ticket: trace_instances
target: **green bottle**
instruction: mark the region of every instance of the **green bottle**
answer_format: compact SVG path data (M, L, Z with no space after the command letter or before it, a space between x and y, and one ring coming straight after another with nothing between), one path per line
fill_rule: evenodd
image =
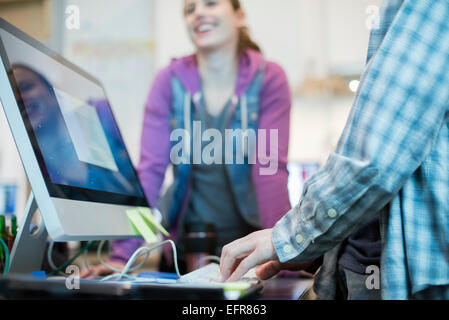
M6 221L5 216L0 216L0 237L5 241L7 241L6 225Z
M12 216L11 219L11 232L13 239L14 241L17 235L17 218L16 216Z

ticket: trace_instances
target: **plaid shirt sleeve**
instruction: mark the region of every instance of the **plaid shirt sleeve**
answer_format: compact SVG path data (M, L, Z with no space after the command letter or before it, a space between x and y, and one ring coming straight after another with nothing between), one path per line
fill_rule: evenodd
M280 261L305 261L317 258L340 243L391 201L428 155L448 115L449 87L449 0L405 0L396 17L377 51L370 61L365 72L347 124L336 151L332 154L323 168L307 181L299 204L277 223L273 231L273 243Z

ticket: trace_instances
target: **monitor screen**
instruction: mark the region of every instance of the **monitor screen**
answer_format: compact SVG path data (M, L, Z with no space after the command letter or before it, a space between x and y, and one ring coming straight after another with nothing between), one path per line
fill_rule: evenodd
M10 32L0 27L1 54L30 139L51 196L66 199L130 205L148 205L136 172L128 153L102 86L98 81L49 50L36 41L19 32Z

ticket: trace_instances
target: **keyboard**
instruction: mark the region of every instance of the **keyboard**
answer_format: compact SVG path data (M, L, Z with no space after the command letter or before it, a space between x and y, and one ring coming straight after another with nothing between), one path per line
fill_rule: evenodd
M253 269L245 275L242 279L237 282L229 283L223 283L219 265L220 264L212 263L206 266L205 266L183 276L178 279L173 278L167 279L168 278L148 277L137 277L130 280L125 279L122 281L134 284L149 284L176 285L192 287L198 287L222 288L229 291L237 290L238 291L245 290L260 283L260 280L255 276L255 272Z
M172 277L158 277L156 272L154 275L150 274L143 273L136 277L131 280L124 278L123 281L127 281L135 284L138 283L171 284L190 284L194 285L211 284L223 284L221 275L219 265L215 263L210 264L178 278L174 273Z
M220 271L219 265L215 263L210 264L181 277L177 282L184 283L222 283L222 277Z
M222 283L222 276L220 272L220 268L218 264L212 262L211 264L196 270L186 275L185 275L178 279L178 283L190 283L203 284L218 283ZM253 269L248 272L239 282L251 282L251 283L259 281L255 274L255 270Z

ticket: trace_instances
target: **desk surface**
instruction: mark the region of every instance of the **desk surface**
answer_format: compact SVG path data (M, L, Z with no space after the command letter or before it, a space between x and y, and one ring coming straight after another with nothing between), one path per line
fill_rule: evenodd
M261 300L298 300L308 289L312 287L313 283L313 279L304 279L282 278L279 278L270 280L264 282L264 287L261 293Z
M90 299L128 299L151 300L151 297L155 296L152 289L127 284L119 285L111 283L85 282L81 282L81 290L77 291L71 291L66 288L64 280L58 281L53 281L19 277L21 278L14 278L0 279L0 299ZM309 279L278 278L263 282L263 288L257 298L261 300L298 300L302 294L310 288L313 281ZM205 292L198 296L192 295L186 290L181 290L185 293L178 291L178 299L194 300L199 299L220 299L216 292ZM156 297L163 298L165 296L170 297L172 296L168 290L164 296L157 295ZM167 288L160 287L163 290ZM173 300L168 297L167 300Z

